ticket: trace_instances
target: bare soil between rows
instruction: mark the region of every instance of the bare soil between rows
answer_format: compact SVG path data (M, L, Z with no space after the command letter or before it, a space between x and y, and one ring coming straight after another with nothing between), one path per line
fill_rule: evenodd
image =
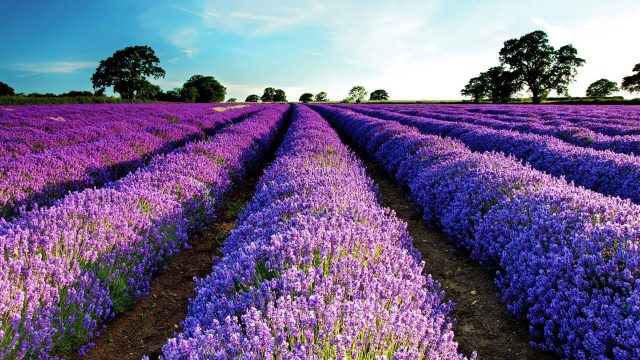
M452 251L452 246L441 231L430 228L423 222L421 214L411 206L406 192L380 168L363 157L369 175L379 187L382 198L381 204L395 211L397 216L408 224L408 231L414 240L414 246L421 254L426 264L425 273L429 273L442 284L446 300L452 300L456 305L456 310L451 314L458 321L454 328L455 339L459 344L459 350L467 356L473 351L478 352L478 359L557 359L555 355L541 352L529 345L528 326L526 322L516 319L499 300L496 296L497 291L491 273L464 254Z
M179 252L168 269L153 279L151 283L152 291L148 296L139 300L134 306L124 313L120 314L108 324L106 330L98 337L92 340L96 345L83 357L76 356L76 359L117 360L138 359L147 354L151 359L157 359L161 353L161 349L168 339L181 329L181 322L187 314L189 300L196 295L194 277L202 278L212 272L212 257L220 255L219 248L231 229L235 227L237 217L245 203L253 196L258 176L254 176L233 189L225 199L223 208L219 211L217 220L208 226L205 230L189 239L190 248Z

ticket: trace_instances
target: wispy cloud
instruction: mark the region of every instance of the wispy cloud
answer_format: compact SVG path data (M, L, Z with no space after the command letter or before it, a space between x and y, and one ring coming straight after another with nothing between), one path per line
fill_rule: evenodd
M317 17L325 13L325 8L319 0L309 0L305 1L295 0L283 0L276 4L269 2L254 2L250 4L232 1L204 0L201 11L197 12L189 10L185 12L191 13L202 19L205 26L253 36L267 36L277 32L291 28L296 25Z
M210 11L202 11L202 12L189 9L179 6L175 5L171 5L171 9L172 8L181 12L189 14L194 15L203 19L203 20L207 20L207 19L219 17L220 15L214 12Z
M51 62L23 62L11 64L4 67L8 69L28 73L22 75L25 76L40 74L49 74L72 73L80 70L97 67L97 63L93 62L79 61L55 61Z
M198 30L194 27L188 27L173 33L168 36L168 40L170 44L180 49L183 54L187 57L190 58L197 54L198 50L196 46L199 34Z

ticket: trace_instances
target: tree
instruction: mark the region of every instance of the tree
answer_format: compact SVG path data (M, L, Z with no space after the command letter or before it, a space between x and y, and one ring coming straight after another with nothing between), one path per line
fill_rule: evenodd
M570 44L562 46L557 50L549 44L547 34L539 30L525 35L517 39L511 39L504 42L504 46L499 52L501 64L507 65L517 78L519 83L527 86L532 95L533 103L540 103L552 89L561 94L566 94L569 84L574 80L578 68L586 62L577 56L577 50Z
M230 98L226 101L229 103L233 103L237 102L237 98Z
M370 95L370 100L375 101L384 101L389 99L389 96L385 89L380 89L373 91Z
M174 89L164 92L160 91L160 92L156 94L156 99L162 101L175 102L179 102L183 101L181 94L182 89L180 88L174 88Z
M137 93L145 84L147 76L157 79L165 76L165 70L158 66L159 60L152 48L148 46L131 46L117 51L110 57L101 61L91 79L94 89L104 89L113 85L115 92L119 93L122 98L129 99L135 98Z
M183 89L194 88L196 94L195 98L192 102L204 103L215 102L223 102L226 95L226 88L222 85L212 76L194 75L183 85ZM193 90L189 90L190 95L191 93L190 99L193 99Z
M508 71L502 66L490 67L487 71L481 73L476 77L470 79L468 84L460 91L463 96L470 96L476 104L482 100L487 98L494 103L507 103L512 97L520 88L517 77L514 73Z
M586 95L589 97L593 97L597 98L602 97L606 97L619 90L617 83L604 78L594 82L590 84L586 91Z
M310 93L305 93L301 95L299 99L300 102L307 103L311 101L313 101L314 95Z
M315 101L318 102L327 102L328 100L328 96L326 92L322 91L315 95Z
M355 101L358 103L365 99L367 93L366 89L362 86L354 86L349 92L347 100L348 99L351 101Z
M7 84L3 82L0 82L0 96L10 96L15 95L15 92L13 88Z
M159 86L146 81L143 85L137 92L137 98L145 100L152 100L156 99L156 96L161 92L161 88Z
M272 87L269 87L265 88L264 92L261 98L261 101L264 102L271 102L275 101L274 99L276 91L276 89Z
M640 92L640 62L634 66L633 71L637 73L632 75L624 77L622 83L622 87L621 85L622 90L628 91L631 93L636 92Z
M483 80L485 84L486 94L489 99L494 103L507 103L514 96L512 95L522 87L518 82L517 76L513 72L507 71L502 65L489 68L486 72L481 73L480 76Z
M275 92L273 99L274 102L285 102L287 101L285 92L281 89L277 89Z
M245 102L256 102L260 101L260 97L258 95L252 94L253 95L249 95L245 100Z
M83 91L71 90L71 91L64 93L63 93L58 96L63 97L90 97L95 95L91 92L89 91Z
M186 102L192 103L196 102L197 99L199 94L197 88L193 87L183 87L180 92L180 96L183 101Z
M484 78L480 75L472 78L469 81L461 91L461 95L471 97L474 103L478 103L486 97L487 89L487 85Z

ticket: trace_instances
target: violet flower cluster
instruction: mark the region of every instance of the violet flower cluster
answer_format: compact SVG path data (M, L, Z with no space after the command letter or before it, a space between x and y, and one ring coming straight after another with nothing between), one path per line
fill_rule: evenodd
M553 351L565 358L588 359L601 358L640 359L640 257L638 243L640 236L640 207L626 200L604 196L542 173L509 157L496 153L474 153L459 141L420 133L417 129L397 123L330 106L313 106L360 148L379 163L404 186L409 189L412 200L422 212L426 221L442 228L452 242L469 253L475 259L496 271L496 283L501 298L516 316L528 319L532 342L544 350Z
M440 120L462 122L485 126L493 129L510 130L526 133L552 136L571 144L601 150L610 150L614 152L640 156L640 135L609 135L597 132L586 127L590 122L590 117L575 123L562 120L562 116L556 116L548 120L539 117L545 115L540 113L540 109L536 107L537 112L518 115L511 105L502 108L510 112L495 114L484 108L476 108L458 107L452 108L441 106L419 106L414 107L391 105L375 108L394 111L410 115L427 117ZM625 126L626 130L638 129L638 123L640 116L637 117ZM613 114L607 112L600 118L596 119L601 127ZM590 113L601 111L603 109L590 107ZM559 115L566 115L566 112L559 112ZM620 130L616 126L612 131ZM611 109L607 107L607 111L616 109Z
M427 134L445 136L458 139L474 151L492 152L497 151L513 156L526 162L535 168L606 195L617 196L640 203L640 169L640 157L573 146L553 137L533 134L526 134L508 130L496 130L486 127L463 122L444 121L425 117L407 115L385 110L378 110L360 106L352 108L355 111L412 126Z
M377 358L412 359L458 359L457 345L453 340L452 324L448 314L452 305L443 301L443 293L438 283L422 273L423 266L403 223L391 211L377 204L375 186L366 175L363 165L341 142L337 135L317 113L304 106L295 106L290 127L274 162L261 178L255 196L240 217L238 225L225 242L222 256L214 266L211 275L197 281L197 296L191 301L187 318L183 323L183 331L164 346L164 359L219 359L236 358L259 359L370 359Z
M211 114L212 104L75 104L71 105L0 106L0 158L16 156L99 140L104 137L136 131L152 126L164 125L194 119L198 119ZM220 107L229 107L229 104L216 104Z
M278 133L286 120L287 106L272 106L222 130L206 141L192 143L169 154L156 156L148 165L101 189L89 189L66 196L54 206L29 212L12 222L0 221L0 358L45 358L68 351L86 342L99 330L99 324L111 318L115 312L124 311L136 298L148 293L150 277L166 265L171 256L185 246L188 232L213 219L222 195L230 189L236 179L241 179L249 168L256 168L275 144Z
M490 105L486 104L478 105L457 105L434 104L426 105L408 104L403 106L391 105L376 105L382 108L393 108L406 113L422 112L427 111L441 120L453 120L470 115L504 121L526 123L534 123L558 127L574 126L603 135L617 136L640 135L640 129L637 125L640 118L638 111L638 106L599 106L595 107L590 105L583 106L577 105L543 105L535 106L511 104L505 105Z
M205 108L196 107L196 111L185 111L181 113L172 108L164 110L166 105L159 105L153 116L146 114L145 108L139 109L139 118L148 118L147 126L135 131L107 135L97 140L14 157L0 158L0 216L14 215L19 207L45 206L49 205L69 192L102 185L115 180L144 164L155 154L168 152L182 145L186 142L204 138L205 134L231 122L242 119L246 114L256 111L260 107L249 107L221 112L213 111L210 104ZM156 120L158 114L166 112L171 109L175 120L168 122L152 125L150 120ZM73 127L69 130L61 130L51 135L52 139L77 133L78 128ZM123 128L112 122L105 125L119 131ZM122 115L126 115L133 109L124 105ZM119 122L126 125L128 118L122 117ZM110 113L114 116L118 113L115 106ZM25 112L29 115L31 109L27 108ZM66 106L66 111L74 107Z

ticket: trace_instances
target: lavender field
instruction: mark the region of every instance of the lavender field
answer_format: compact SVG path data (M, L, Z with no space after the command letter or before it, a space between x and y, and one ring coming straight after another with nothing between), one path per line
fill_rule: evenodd
M327 102L304 104L124 104L0 106L0 359L109 358L115 352L135 357L174 359L450 359L501 358L640 359L640 106L425 104L341 104ZM212 249L199 273L176 274L176 264L198 241L208 242ZM442 238L447 251L460 255L451 262L425 261L433 251L414 230L415 223ZM173 291L162 279L173 276L191 290L174 295L184 301L160 302L153 286L163 286L162 294ZM462 290L451 285L457 278L447 270L466 266L478 269ZM181 315L179 324L144 315L149 304ZM153 345L130 328L157 327L160 341ZM119 334L120 328L139 345L134 354ZM507 322L525 335L511 341L514 332L492 323ZM230 216L227 230L218 232L211 226ZM405 217L398 204L419 213L417 220ZM390 199L387 186L395 186L402 195ZM496 312L483 312L486 303L495 303ZM233 202L240 191L250 201Z

